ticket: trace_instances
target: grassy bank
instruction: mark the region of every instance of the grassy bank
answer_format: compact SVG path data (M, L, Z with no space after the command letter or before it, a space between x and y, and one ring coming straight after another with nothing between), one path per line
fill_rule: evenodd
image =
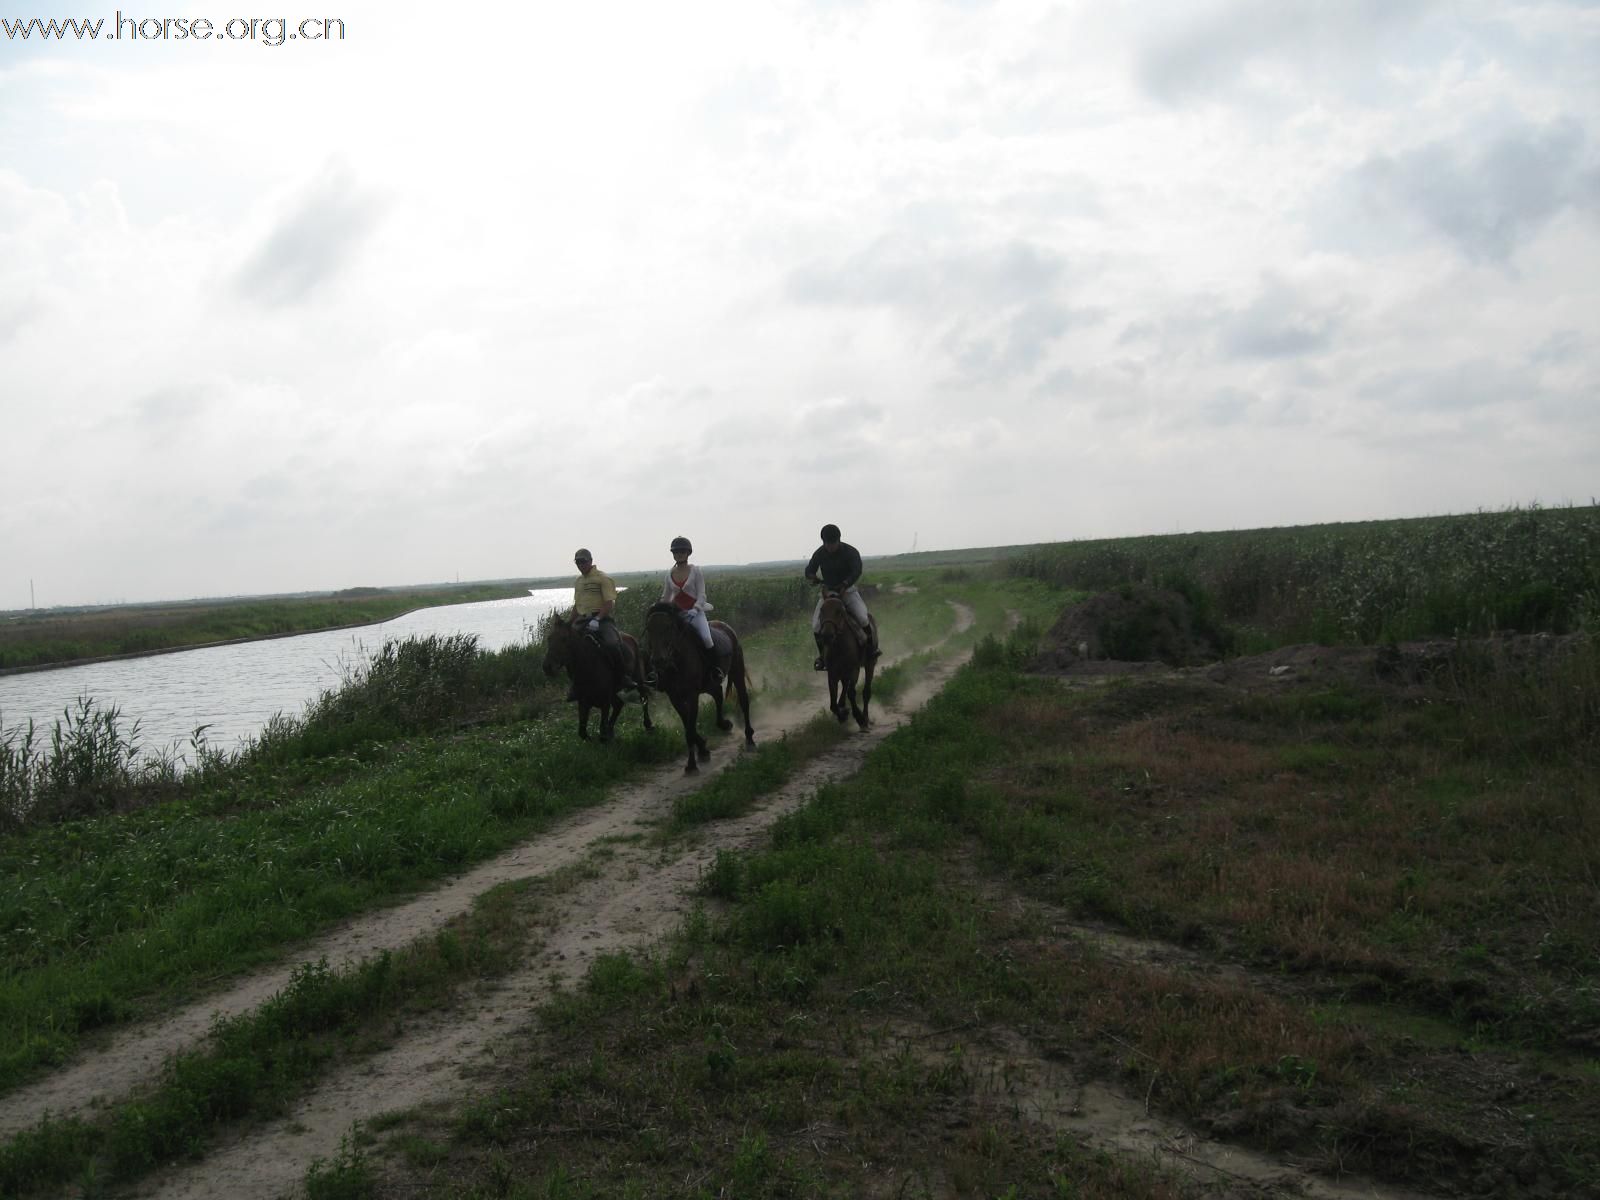
M272 955L272 946L426 879L439 861L463 865L572 806L640 762L656 761L661 735L604 752L616 768L577 787L564 767L573 756L593 776L595 750L571 739L570 713L539 709L480 728L460 722L526 652L476 656L466 641L434 639L388 647L340 692L325 695L303 722L212 775L233 785L227 803L195 806L204 788L117 818L69 820L11 845L27 862L36 890L19 889L7 918L53 909L60 921L19 931L5 949L14 980L28 981L6 1016L7 1027L52 1026L50 1037L21 1041L8 1065L13 1078L69 1053L78 1039L164 1005L238 966ZM200 1152L221 1127L278 1112L330 1065L379 1042L399 1014L442 1001L456 984L494 974L527 934L528 904L498 893L487 911L398 955L386 955L342 972L307 967L264 1009L223 1023L207 1044L171 1061L154 1090L91 1115L47 1121L0 1147L0 1191L34 1194L71 1179L133 1180L172 1156ZM747 757L676 804L662 836L734 814L840 737L831 719ZM941 592L907 589L879 606L888 623L949 631L955 617ZM531 775L562 798L542 815L525 809L538 805L512 782ZM786 645L797 614L753 636L758 659L768 634ZM343 732L337 744L303 741L308 729ZM539 739L554 736L506 760L506 744ZM259 794L242 784L257 771L271 778ZM443 717L454 725L447 735L426 732Z
M474 586L451 589L400 590L360 588L325 596L99 608L63 613L21 614L0 622L0 670L63 664L116 655L136 654L236 640L261 638L381 622L420 608L524 596L527 589L501 586Z
M1024 649L992 644L916 721L887 740L856 779L830 787L775 829L770 849L721 855L704 882L707 906L659 956L602 959L582 988L546 1009L541 1033L495 1088L453 1114L397 1113L318 1178L387 1197L1178 1196L1211 1191L1157 1172L1146 1155L1114 1156L1086 1148L1082 1087L1097 1080L1157 1114L1336 1173L1351 1171L1446 1195L1591 1195L1600 1185L1600 959L1600 817L1592 781L1600 732L1554 756L1532 723L1487 742L1471 732L1523 684L1490 674L1438 692L1426 706L1399 692L1340 690L1248 696L1167 679L1077 690L1017 673ZM1592 657L1552 684L1596 688Z

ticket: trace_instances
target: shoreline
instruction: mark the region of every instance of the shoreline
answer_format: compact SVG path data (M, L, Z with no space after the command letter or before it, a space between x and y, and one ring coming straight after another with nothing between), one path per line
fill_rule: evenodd
M386 617L381 620L311 628L246 637L224 639L114 654L101 655L56 662L0 668L0 678L16 675L66 669L74 667L142 658L189 651L322 633L367 628L397 620L430 607L425 605Z

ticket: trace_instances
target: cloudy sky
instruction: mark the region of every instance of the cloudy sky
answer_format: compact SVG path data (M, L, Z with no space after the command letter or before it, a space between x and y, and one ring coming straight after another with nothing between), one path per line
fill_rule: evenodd
M539 575L565 571L579 542L611 570L666 566L668 539L686 533L705 563L803 557L830 519L865 553L1470 511L1519 503L1587 502L1600 488L1600 8L1578 0L1179 0L1141 3L930 0L432 5L326 0L272 15L341 19L343 39L109 39L117 10L0 0L0 15L103 18L101 41L0 38L0 607L103 602ZM208 18L217 30L249 8L177 3L124 16Z

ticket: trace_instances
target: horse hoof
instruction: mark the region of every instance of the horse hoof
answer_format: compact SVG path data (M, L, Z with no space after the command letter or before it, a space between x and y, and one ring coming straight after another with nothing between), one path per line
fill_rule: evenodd
M687 775L699 773L699 768L695 761L691 760L685 767L685 774Z
M733 730L733 724L731 720L727 719L718 721L718 728L725 732Z
M746 747L753 748L756 746L756 741L753 734L747 734L745 740Z

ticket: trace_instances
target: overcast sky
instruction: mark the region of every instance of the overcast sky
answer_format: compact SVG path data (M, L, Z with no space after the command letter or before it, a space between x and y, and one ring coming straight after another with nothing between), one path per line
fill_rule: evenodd
M319 0L274 15L342 18L344 40L0 42L0 608L54 605L565 573L580 542L612 571L668 566L670 537L686 533L705 564L805 557L828 520L865 553L1431 514L1590 500L1600 480L1600 4L1570 0L1176 0L1170 3L911 2L414 4ZM123 2L127 15L231 18L250 7ZM117 10L0 0L3 16L80 15L112 23Z

